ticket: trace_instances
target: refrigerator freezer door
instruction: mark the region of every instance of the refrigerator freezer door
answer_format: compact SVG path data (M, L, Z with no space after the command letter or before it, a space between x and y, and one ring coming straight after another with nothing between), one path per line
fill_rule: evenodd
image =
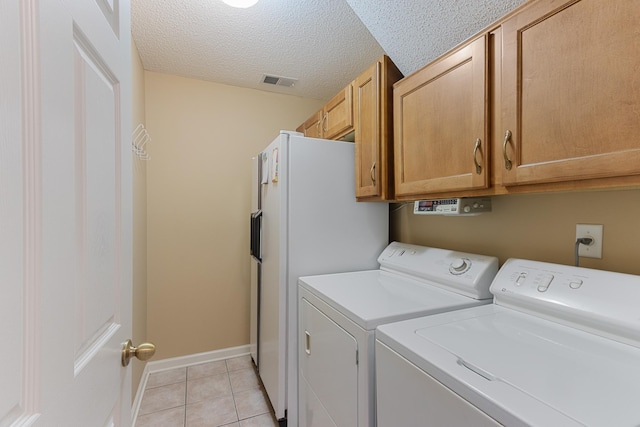
M261 203L260 190L262 183L262 178L263 159L261 154L256 157L252 158L252 188L250 234L251 235L250 244L250 253L251 257L250 264L251 273L250 294L250 354L255 364L259 369L259 331L260 295L259 291L261 276L260 272L261 250Z
M286 144L287 135L281 135L267 147L261 155L269 157L269 165L273 162L272 153L278 152L280 166L278 181L272 181L271 176L266 184L260 186L262 201L262 281L261 285L259 329L260 333L259 352L260 367L259 373L278 420L285 418L286 402L286 329L287 307L286 300L287 290L286 283L287 261L285 244L287 228L286 189L287 185L286 176Z
M250 308L250 340L249 347L251 356L257 368L260 368L258 353L258 344L260 339L259 334L259 327L258 320L260 316L260 308L259 304L260 296L259 287L260 283L260 270L261 266L259 262L252 258L250 262L251 268Z

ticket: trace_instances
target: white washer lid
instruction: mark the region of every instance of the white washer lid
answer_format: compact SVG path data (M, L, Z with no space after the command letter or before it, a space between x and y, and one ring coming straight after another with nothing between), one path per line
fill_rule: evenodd
M373 330L380 324L398 321L414 317L428 315L490 303L490 299L478 300L423 283L400 275L379 270L300 277L298 282L300 286L317 296L365 330Z
M492 304L466 310L381 326L376 333L376 338L395 350L497 420L508 425L528 424L537 425L640 426L640 349L589 333Z

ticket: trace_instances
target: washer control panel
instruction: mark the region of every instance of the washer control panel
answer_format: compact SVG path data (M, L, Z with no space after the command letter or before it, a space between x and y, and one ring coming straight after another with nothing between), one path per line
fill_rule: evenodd
M603 336L620 335L630 338L633 345L640 346L640 317L638 309L640 298L640 276L585 268L518 259L509 259L504 264L496 276L490 288L496 304L505 306L559 320L574 326L581 326L586 330L603 332Z
M563 274L556 270L540 270L523 266L522 268L511 273L509 277L509 287L513 286L517 289L523 289L521 292L526 294L529 289L534 289L540 293L546 292L552 287L564 286L573 289L579 289L584 282L584 277L578 276L567 275L568 273ZM511 291L506 287L502 287L504 292Z

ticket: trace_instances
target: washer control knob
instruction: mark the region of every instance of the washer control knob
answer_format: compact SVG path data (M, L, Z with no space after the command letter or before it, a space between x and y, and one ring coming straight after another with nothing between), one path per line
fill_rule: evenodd
M583 281L579 279L575 279L569 282L569 287L572 289L577 289L581 287L583 283Z
M464 258L456 258L450 263L449 267L450 273L457 275L461 274L467 271L470 267L470 262L468 259Z
M519 286L523 285L525 282L527 277L527 273L523 273L520 273L516 279L516 285Z
M555 277L551 274L543 274L542 276L538 278L538 285L537 290L540 292L546 292L554 278Z
M469 213L471 211L471 207L469 205L465 205L463 208L463 210L465 213Z

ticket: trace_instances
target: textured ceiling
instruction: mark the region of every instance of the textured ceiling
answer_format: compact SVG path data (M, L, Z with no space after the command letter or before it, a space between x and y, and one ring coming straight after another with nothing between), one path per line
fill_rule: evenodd
M132 33L145 70L179 75L226 84L325 100L331 97L385 53L344 0L262 0L249 9L232 8L218 0L132 0ZM262 83L263 73L299 79L293 87L274 86Z
M526 1L524 0L346 0L361 20L405 76L411 74L434 59L480 31Z
M235 9L217 0L132 0L132 33L145 69L238 86L326 100L335 94L386 52L406 76L484 28L524 2L526 0L260 0L257 5L247 9ZM261 82L265 73L299 80L293 87L272 86Z

